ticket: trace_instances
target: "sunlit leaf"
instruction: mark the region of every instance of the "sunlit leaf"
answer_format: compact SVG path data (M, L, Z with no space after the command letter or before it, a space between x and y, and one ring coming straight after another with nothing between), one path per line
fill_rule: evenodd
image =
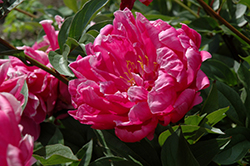
M79 40L81 36L82 36L84 31L91 19L93 19L93 18L102 7L106 5L109 0L90 0L83 6L81 10L77 12L72 21L72 23L70 27L69 36L70 37L75 38L73 39Z
M49 145L35 152L34 151L33 157L41 162L41 164L46 165L52 165L66 163L76 161L78 161L78 159L72 152L69 147L60 144L57 144L53 145Z

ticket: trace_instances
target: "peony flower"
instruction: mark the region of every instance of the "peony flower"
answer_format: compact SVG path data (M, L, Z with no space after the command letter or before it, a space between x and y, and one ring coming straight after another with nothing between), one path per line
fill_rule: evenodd
M140 2L141 2L147 6L154 0L140 0Z
M0 0L0 3L5 3L1 0Z
M126 8L129 8L131 10L133 7L135 0L121 0L120 9L122 10ZM141 2L147 6L154 0L140 0Z
M21 118L21 105L19 101L12 95L10 93L2 92L0 94L0 151L0 162L2 166L29 166L33 164L35 160L32 156L33 152L33 147L34 139L30 135L26 135L22 138L21 131L21 126L18 126Z
M115 129L115 133L122 141L129 142L134 142L139 141L145 137L152 139L156 126L159 123L165 126L172 122L174 123L180 120L193 106L202 102L199 90L203 89L209 86L209 81L205 74L200 70L201 62L212 56L207 51L199 51L201 40L201 36L194 30L183 23L181 29L175 29L167 23L161 20L149 21L141 14L136 12L136 19L128 8L123 11L114 12L115 18L112 25L108 25L103 28L93 43L86 45L87 56L83 57L79 56L76 61L69 65L77 79L69 81L69 90L72 99L72 103L76 110L69 111L70 115L84 124L92 125L93 129Z
M63 104L64 95L68 95L65 91L67 91L67 87L59 85L60 84L58 79L41 69L35 66L26 66L22 61L15 57L9 57L9 59L1 59L0 62L1 68L0 66L1 73L0 82L0 92L9 92L14 95L24 105L24 97L20 92L23 86L25 81L26 81L28 88L29 95L28 96L28 100L25 108L23 112L22 117L20 123L24 126L23 135L28 133L34 136L35 141L39 136L40 132L40 128L39 124L44 121L47 115L50 116L56 111L55 108L66 108L62 106L57 106L57 103L61 105ZM58 35L58 31L56 31L52 25L52 21L48 20L45 20L40 22L42 25L46 34L43 41L39 43L35 43L32 47L24 46L18 48L24 50L25 54L38 61L42 64L48 67L52 67L49 61L48 56L48 52L59 48L57 37ZM56 17L58 23L60 23L64 20L59 16ZM70 100L68 96L66 96L67 100ZM61 88L59 91L59 86ZM62 91L64 94L61 94ZM15 95L18 94L19 96Z

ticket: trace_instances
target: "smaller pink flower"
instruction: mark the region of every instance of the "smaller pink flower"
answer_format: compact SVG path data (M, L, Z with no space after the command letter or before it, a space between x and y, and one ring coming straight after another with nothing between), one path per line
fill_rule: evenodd
M1 0L0 0L0 3L5 3Z
M2 166L13 166L17 165L22 166L29 166L33 164L35 160L32 156L33 152L33 148L34 138L29 135L25 135L23 138L21 135L21 131L19 125L19 124L21 117L21 105L19 101L12 95L8 93L2 92L0 94L0 162Z
M68 88L64 86L60 87L60 92L59 89L59 80L52 75L39 68L35 66L26 66L22 61L15 57L9 57L9 60L3 59L0 60L0 69L1 73L0 80L0 92L9 92L15 96L23 105L24 101L24 96L20 92L26 80L29 94L27 103L22 115L21 124L25 128L22 130L24 135L28 133L33 136L35 140L39 137L40 129L39 124L44 121L47 115L50 116L56 111L58 111L54 109L64 108L65 104L58 99L58 95L60 95L60 99L64 99L60 93L62 91L66 96L68 102L70 105L70 95L65 92ZM25 54L38 61L42 64L48 67L51 67L48 57L48 52L59 48L57 37L58 33L52 25L52 20L45 20L40 22L42 25L46 34L43 41L39 43L35 43L32 47L26 46L20 47L18 48L24 50ZM58 25L61 25L63 20L59 15L56 18ZM61 104L61 107L57 106L57 104Z

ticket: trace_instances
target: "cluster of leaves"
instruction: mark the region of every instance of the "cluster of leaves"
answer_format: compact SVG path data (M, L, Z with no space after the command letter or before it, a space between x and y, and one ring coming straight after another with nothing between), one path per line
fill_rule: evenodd
M56 115L41 124L41 134L36 144L33 156L39 161L35 165L88 165L92 166L99 165L142 165L185 166L228 165L242 165L250 163L250 70L250 43L229 28L234 28L249 39L250 35L250 2L246 0L235 1L231 0L202 0L215 11L219 17L224 19L230 26L222 22L206 8L200 4L201 0L154 0L147 8L137 0L132 11L139 11L150 20L161 19L178 28L180 23L184 23L196 30L202 35L201 49L209 51L213 57L202 64L202 69L211 80L211 87L200 92L205 102L192 109L182 121L167 127L158 126L155 133L155 138L151 141L145 139L136 143L124 143L116 137L113 130L105 131L95 130L74 120L70 117L60 120L55 120ZM102 27L112 22L112 11L119 9L119 1L111 0L64 0L65 5L73 12L68 15L60 30L58 37L60 49L49 52L49 59L54 68L61 74L73 79L74 75L68 67L69 61L74 61L77 55L86 55L84 46L89 42L93 42ZM90 25L90 21L95 21L94 25Z
M3 25L3 34L1 34L1 37L5 38L10 41L14 46L31 45L38 39L38 40L44 35L44 31L40 31L41 27L39 23L40 21L48 19L53 20L55 15L59 15L63 17L66 17L73 14L73 11L65 7L59 7L58 9L52 6L44 6L41 2L36 0L25 1L12 1L2 4L2 16L7 16L2 18ZM10 12L8 11L13 10Z

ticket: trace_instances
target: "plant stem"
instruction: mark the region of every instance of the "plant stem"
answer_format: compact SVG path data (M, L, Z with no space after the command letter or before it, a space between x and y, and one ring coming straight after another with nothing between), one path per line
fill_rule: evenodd
M25 56L26 60L27 60L33 65L38 67L51 74L64 83L68 85L69 80L65 77L57 72L55 70L48 67L37 61L29 56L25 54Z
M175 132L172 127L170 123L168 126L168 127L171 134L173 134Z
M248 38L239 31L229 23L217 13L208 5L202 0L197 0L199 4L203 7L203 9L207 11L210 15L218 20L228 28L234 33L247 43L250 45L250 39Z
M13 9L28 16L32 18L37 18L37 16L32 14L33 13L30 13L24 10L17 8L15 8Z
M38 67L51 74L64 83L68 85L69 80L64 76L55 71L55 70L48 67L44 65L36 60L25 54L25 59L28 61L33 65ZM7 48L11 50L18 50L15 47L6 41L0 38L0 43L3 45Z
M178 0L174 0L174 1L184 8L192 14L197 18L201 17L197 14L187 6L185 4Z

